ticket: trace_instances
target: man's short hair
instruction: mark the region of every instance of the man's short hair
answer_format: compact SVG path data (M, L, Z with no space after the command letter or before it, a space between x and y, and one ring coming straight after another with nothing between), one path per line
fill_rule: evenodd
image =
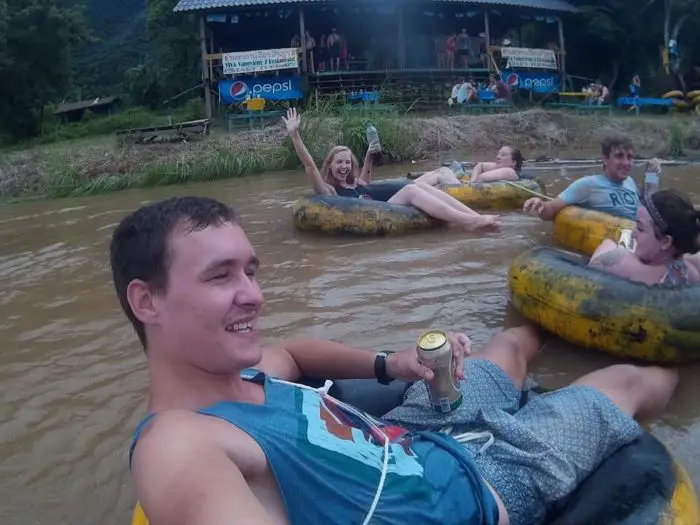
M205 197L188 196L171 198L141 207L123 219L113 232L110 248L110 261L114 286L123 311L132 324L143 346L147 347L144 324L135 317L127 299L127 287L131 281L138 279L148 283L154 293L167 291L170 259L168 240L172 232L178 227L191 231L201 230L209 226L236 222L237 218L233 209L220 201Z
M601 143L602 156L609 157L611 153L616 150L629 151L634 151L634 146L632 142L628 137L624 136L611 136L605 138Z

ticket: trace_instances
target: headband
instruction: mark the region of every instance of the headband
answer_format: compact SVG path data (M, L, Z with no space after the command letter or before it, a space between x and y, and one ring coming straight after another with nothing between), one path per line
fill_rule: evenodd
M642 196L641 200L643 204L649 213L654 223L661 229L664 234L667 234L668 225L654 204L651 193L647 193Z

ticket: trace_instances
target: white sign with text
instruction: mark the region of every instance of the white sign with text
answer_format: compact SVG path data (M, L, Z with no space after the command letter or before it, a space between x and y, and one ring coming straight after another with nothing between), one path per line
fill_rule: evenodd
M223 74L238 74L298 68L299 64L298 59L298 52L297 48L281 48L279 49L271 49L240 52L226 53L222 53Z
M558 70L556 56L553 50L546 49L508 47L501 47L501 53L502 57L508 59L506 69L525 68L530 68L551 69Z

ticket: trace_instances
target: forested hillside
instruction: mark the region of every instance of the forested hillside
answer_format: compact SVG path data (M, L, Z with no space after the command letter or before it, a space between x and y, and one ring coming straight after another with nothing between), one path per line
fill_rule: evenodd
M152 51L153 47L148 38L146 0L86 0L84 12L87 26L94 41L88 42L76 49L73 64L73 71L78 98L86 99L91 97L111 95L123 89L124 74L129 68L143 63Z

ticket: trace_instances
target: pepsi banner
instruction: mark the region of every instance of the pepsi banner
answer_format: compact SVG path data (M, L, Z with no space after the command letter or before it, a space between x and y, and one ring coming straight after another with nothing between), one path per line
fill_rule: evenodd
M559 77L557 73L543 72L522 72L508 71L504 70L502 76L503 80L510 89L517 88L530 91L537 93L554 93L558 91L559 87Z
M277 76L273 77L258 77L240 78L233 80L219 80L219 93L221 101L227 104L238 103L243 102L251 98L262 98L268 100L282 101L287 100L298 100L303 98L303 94L301 90L301 80L299 76Z

